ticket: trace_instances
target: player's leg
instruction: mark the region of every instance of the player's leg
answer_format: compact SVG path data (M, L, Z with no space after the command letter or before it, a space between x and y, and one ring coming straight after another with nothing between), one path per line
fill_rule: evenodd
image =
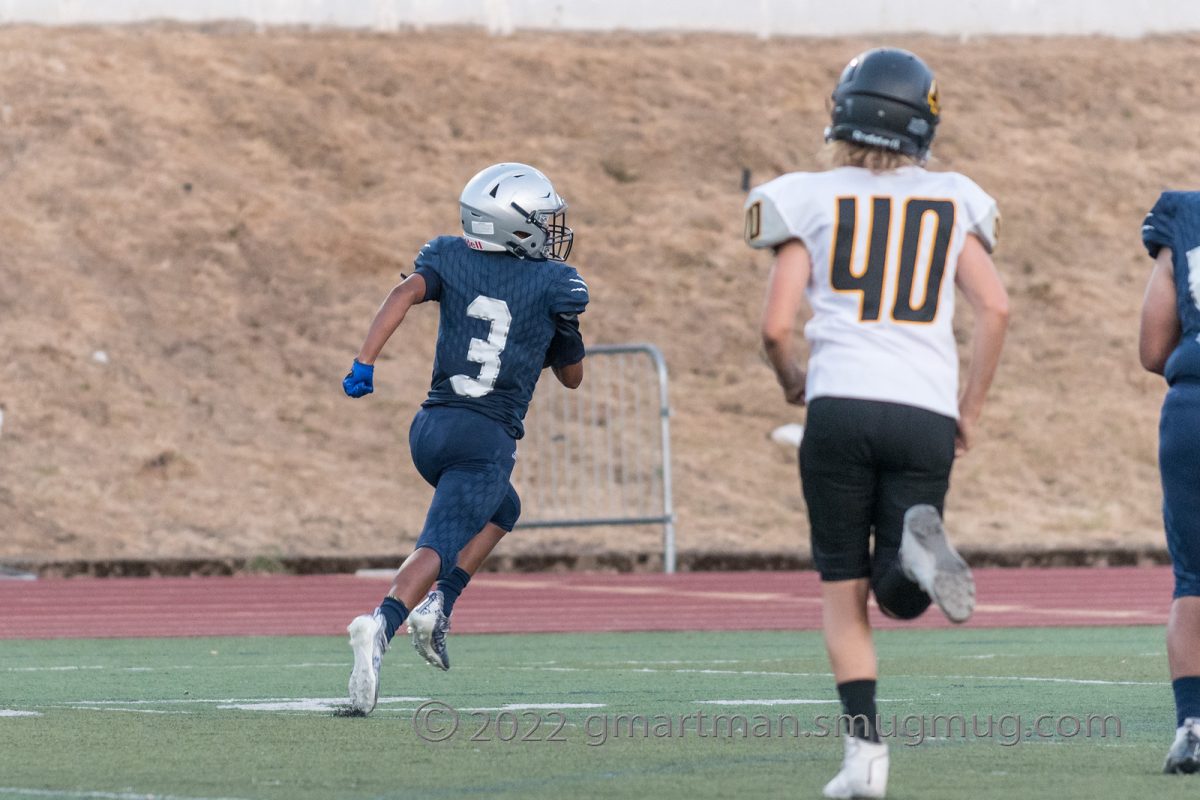
M505 535L513 530L519 517L521 508L519 496L510 483L499 507L485 526L459 553L456 567L448 578L439 580L436 589L443 594L443 609L446 616L450 616L455 603L472 576L476 573Z
M949 543L940 520L954 457L955 420L938 414L909 406L889 405L884 409L884 426L877 441L880 471L876 503L872 516L875 534L871 581L877 604L884 613L897 619L912 619L923 613L934 600L953 621L960 622L969 617L974 604L974 585L969 568Z
M352 708L367 714L377 703L381 660L397 630L402 626L412 608L426 595L432 583L452 571L459 551L483 527L505 496L516 444L493 420L463 409L438 408L419 411L410 429L410 452L420 474L436 488L415 552L403 563L387 596L372 614L358 616L348 627L354 660L349 685Z
M824 638L849 734L842 737L844 750L841 769L822 791L826 797L882 797L886 789L888 766L887 746L879 740L875 699L877 664L867 612L868 579L870 572L871 511L874 505L875 475L869 435L877 409L863 401L819 397L810 403L805 434L800 450L800 468L803 491L809 515L814 563L822 579L822 614Z
M1164 404L1160 426L1160 467L1164 496L1164 520L1168 546L1174 567L1175 591L1167 628L1167 650L1176 705L1176 737L1164 764L1164 771L1170 773L1194 773L1200 771L1200 386L1179 383L1169 390Z
M410 440L414 460L425 477L436 482L435 497L417 545L435 550L441 558L437 579L440 589L428 593L429 583L421 586L420 604L407 617L414 647L428 663L444 670L449 669L449 659L445 647L445 637L449 630L447 605L451 608L470 576L458 566L461 551L468 549L468 558L482 560L500 538L487 528L510 495L515 496L509 481L515 458L516 443L498 423L472 411L440 408L429 411L441 425L414 427ZM515 521L515 514L507 527L511 528Z
M362 714L370 713L378 702L382 656L390 647L390 641L408 613L408 607L418 602L438 574L441 560L436 552L424 547L415 550L402 564L387 595L373 613L356 617L347 628L354 660L348 686L351 708Z
M498 509L480 532L459 552L456 566L448 575L440 579L435 587L408 617L408 628L415 649L430 664L444 670L451 668L446 639L450 629L450 617L457 599L465 589L472 576L507 532L511 531L519 516L521 502L510 483Z

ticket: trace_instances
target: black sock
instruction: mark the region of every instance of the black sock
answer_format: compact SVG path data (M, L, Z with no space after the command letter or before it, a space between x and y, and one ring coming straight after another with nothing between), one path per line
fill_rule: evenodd
M842 703L843 711L847 719L848 732L854 737L878 743L880 739L876 723L877 713L875 697L876 693L876 680L865 679L844 682L836 685Z
M460 567L456 566L449 576L438 581L437 587L443 594L443 612L447 617L451 614L454 604L470 580L471 575Z
M1172 684L1174 692L1177 711L1177 727L1181 727L1187 718L1200 718L1200 676L1185 676L1173 680Z
M379 609L386 622L386 638L390 642L409 614L409 611L403 603L388 595L380 604Z

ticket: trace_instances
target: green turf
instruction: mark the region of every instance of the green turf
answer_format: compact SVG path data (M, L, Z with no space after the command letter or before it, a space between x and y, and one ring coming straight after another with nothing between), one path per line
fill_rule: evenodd
M402 641L384 660L383 697L434 698L459 709L494 708L510 704L601 704L600 708L564 710L563 742L504 740L518 723L517 738L546 739L560 723L550 708L508 717L498 731L495 712L462 712L462 730L447 743L424 743L412 730L417 699L385 702L368 718L336 718L327 711L244 710L221 705L340 697L345 691L350 651L341 638L232 638L0 642L0 709L38 711L41 717L0 717L0 797L146 797L326 800L333 798L639 798L815 797L838 765L840 741L818 736L782 736L711 736L714 715L744 714L752 726L791 714L808 733L818 730L817 716L837 713L820 637L810 633L681 633L452 637L453 671L434 672ZM1026 738L1012 746L1013 719L1008 716L991 740L942 735L915 747L893 738L890 798L1072 798L1195 797L1200 779L1157 774L1174 725L1161 628L1130 628L907 631L879 635L883 716L963 714L980 718L1019 715L1026 730L1037 715L1116 715L1123 729L1104 738ZM604 716L650 716L650 737L617 736L600 743ZM665 719L704 711L705 738L698 736L693 716L685 736L666 737ZM825 704L763 706L752 701L814 699ZM493 720L487 741L470 740L488 713ZM735 706L701 705L702 700L746 700ZM1131 682L1127 684L1064 682L1034 678Z

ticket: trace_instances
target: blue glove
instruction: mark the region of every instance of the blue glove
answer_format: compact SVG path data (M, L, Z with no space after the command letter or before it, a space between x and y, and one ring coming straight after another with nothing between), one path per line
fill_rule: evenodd
M355 358L351 370L343 380L343 387L346 394L351 397L358 398L373 392L373 365L364 365Z

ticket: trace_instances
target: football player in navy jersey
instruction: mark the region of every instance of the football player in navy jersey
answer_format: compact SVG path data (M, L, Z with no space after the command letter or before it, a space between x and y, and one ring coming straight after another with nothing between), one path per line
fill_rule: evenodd
M1148 215L1141 231L1149 255L1157 260L1144 297L1139 338L1139 356L1144 369L1164 376L1169 386L1161 411L1159 458L1164 499L1163 508L1166 538L1174 569L1175 585L1167 632L1167 648L1177 715L1177 733L1164 765L1164 773L1194 773L1200 770L1200 192L1164 192Z
M413 461L423 478L436 489L414 552L403 562L386 597L373 613L355 618L348 627L355 660L348 687L352 709L368 714L378 702L380 661L396 631L408 620L415 647L432 665L448 669L445 642L451 608L472 574L503 535L514 527L520 512L520 501L510 482L526 411L542 369L551 367L559 381L572 390L582 382L584 347L577 320L588 304L588 286L566 262L574 237L565 223L566 204L543 173L525 164L501 163L481 171L468 183L459 199L464 236L441 236L426 244L416 259L414 272L393 289L374 318L361 349L342 385L350 397L361 397L373 391L373 363L412 305L432 300L441 306L431 390L411 424L409 440Z

